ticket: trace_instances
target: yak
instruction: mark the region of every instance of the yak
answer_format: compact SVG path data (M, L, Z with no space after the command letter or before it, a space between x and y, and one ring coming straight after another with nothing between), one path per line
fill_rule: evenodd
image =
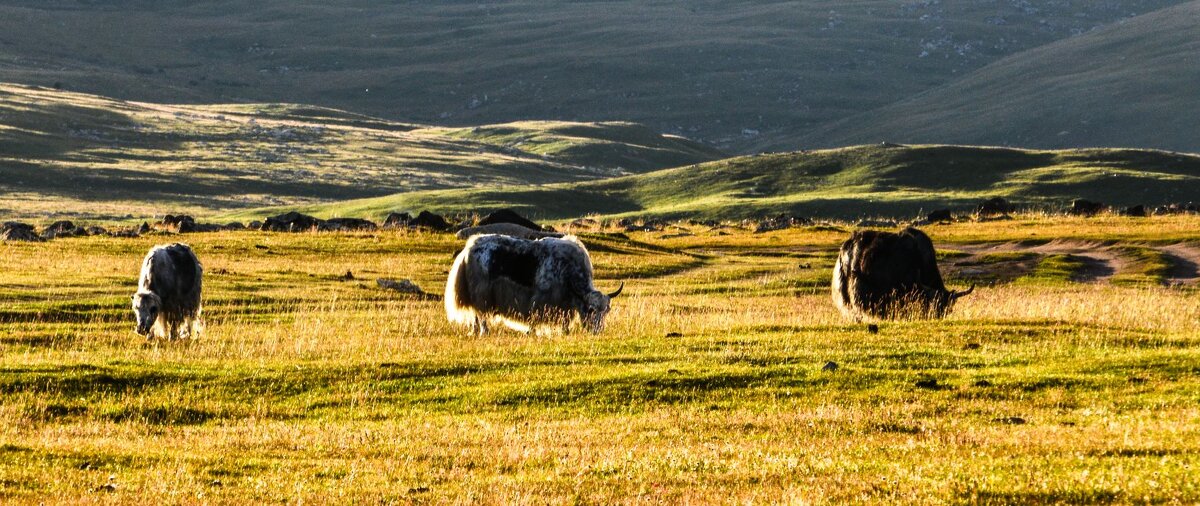
M567 333L577 318L588 331L598 333L603 330L611 301L623 291L624 282L615 292L604 294L593 287L593 269L589 254L581 242L573 236L532 240L493 234L471 236L455 259L448 278L444 298L445 309L451 322L469 326L473 335L487 334L489 323L499 323L522 332L558 325Z
M929 237L917 228L908 227L898 233L875 231L857 231L842 245L833 270L832 295L835 304L843 314L855 321L870 319L927 318L941 318L949 312L958 299L973 292L974 285L963 291L950 291L945 287L936 262L935 250Z
M202 267L192 249L187 244L176 243L154 246L144 258L138 284L138 290L132 297L132 306L137 320L136 333L149 338L164 338L173 340L178 337L195 337L200 326L202 275Z

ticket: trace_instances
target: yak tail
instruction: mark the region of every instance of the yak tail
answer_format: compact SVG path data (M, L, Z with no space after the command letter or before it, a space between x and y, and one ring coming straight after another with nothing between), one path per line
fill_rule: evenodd
M473 324L476 316L471 303L466 264L468 260L469 252L467 247L457 256L450 271L445 290L444 303L448 319L452 322L467 325Z

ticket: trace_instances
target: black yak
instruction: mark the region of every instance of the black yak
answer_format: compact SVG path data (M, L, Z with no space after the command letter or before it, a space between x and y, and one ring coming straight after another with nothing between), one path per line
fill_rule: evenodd
M201 308L202 267L190 246L180 243L156 246L149 251L143 262L137 291L132 297L132 305L137 321L136 331L139 335L171 339L185 336L190 338L196 336Z
M918 229L910 227L898 233L875 231L858 231L842 244L839 255L833 270L832 289L833 300L844 315L857 321L866 319L939 318L948 313L957 299L971 293L975 286L960 292L949 291L944 284L936 262L935 250L929 237Z
M593 269L588 252L575 236L530 240L500 235L477 235L471 237L455 260L447 282L444 299L445 308L450 321L469 326L473 334L481 335L487 332L489 323L500 323L516 330L527 332L537 327L557 325L567 332L577 317L585 328L594 333L602 331L611 300L622 292L623 285L610 295L593 288Z

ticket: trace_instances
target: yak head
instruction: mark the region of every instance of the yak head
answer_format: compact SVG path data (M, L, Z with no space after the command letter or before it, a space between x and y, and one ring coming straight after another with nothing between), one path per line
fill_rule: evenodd
M619 288L614 292L607 294L594 290L584 295L582 307L580 309L580 315L582 323L590 332L599 334L604 329L606 316L610 310L611 299L617 297L623 290L624 283L622 282Z
M956 291L944 289L937 289L930 287L922 287L927 301L926 308L929 314L927 316L938 318L942 318L951 311L956 301L962 297L971 294L975 288L975 285L971 285L968 289L960 291Z
M151 292L139 291L132 296L132 305L135 315L137 324L136 331L139 335L145 336L149 336L162 310L162 302L159 296Z

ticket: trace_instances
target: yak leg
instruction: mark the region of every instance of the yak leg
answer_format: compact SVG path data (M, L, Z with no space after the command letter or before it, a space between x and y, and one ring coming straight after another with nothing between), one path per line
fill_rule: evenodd
M481 316L477 315L474 320L473 324L471 326L471 334L474 336L483 336L487 334L488 330L487 321Z

